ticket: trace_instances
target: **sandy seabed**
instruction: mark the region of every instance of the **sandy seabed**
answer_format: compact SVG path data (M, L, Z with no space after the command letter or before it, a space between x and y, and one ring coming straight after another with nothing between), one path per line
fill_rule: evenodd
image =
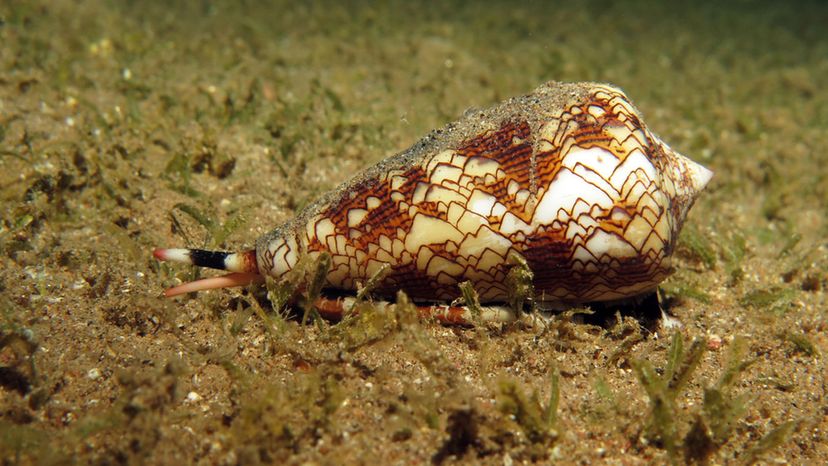
M527 4L445 2L427 7L414 3L189 2L173 8L162 2L57 1L0 3L0 456L4 464L94 463L217 464L289 463L320 464L482 463L645 464L662 462L828 464L826 380L826 282L828 278L828 54L828 8L820 2L688 2L688 6L593 1ZM406 147L466 111L525 93L550 80L610 82L623 88L642 111L650 127L674 148L716 171L715 177L691 213L675 256L676 273L662 285L663 302L682 325L676 329L645 329L629 316L610 314L599 327L565 312L546 324L485 325L471 328L447 327L371 310L342 323L308 323L273 312L260 289L223 290L170 300L159 297L164 288L193 278L194 271L153 261L155 246L195 246L239 250L360 169Z

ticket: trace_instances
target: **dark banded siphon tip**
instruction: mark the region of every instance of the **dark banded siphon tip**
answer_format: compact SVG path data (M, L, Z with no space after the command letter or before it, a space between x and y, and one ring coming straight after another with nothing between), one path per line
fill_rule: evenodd
M195 249L173 248L158 248L153 251L153 256L160 261L171 261L233 272L220 277L212 277L185 283L169 289L164 292L165 296L170 297L197 291L236 286L242 286L252 283L261 283L264 279L257 271L255 250L235 253Z
M153 251L153 255L157 260L179 262L193 265L221 270L226 270L234 272L257 273L255 254L254 250L238 253L215 251L196 249L173 248L169 249L160 248Z

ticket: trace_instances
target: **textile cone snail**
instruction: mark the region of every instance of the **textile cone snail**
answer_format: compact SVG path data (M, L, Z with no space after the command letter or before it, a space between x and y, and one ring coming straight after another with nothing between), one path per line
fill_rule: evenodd
M429 134L411 147L370 167L258 239L255 250L239 253L222 253L183 249L158 249L154 257L232 271L229 275L187 283L167 290L166 296L262 281L265 274L279 279L296 265L301 256L331 255L326 288L353 291L385 266L389 270L373 290L373 296L391 298L401 289L417 303L449 302L461 296L458 284L469 280L483 303L505 303L509 295L505 279L517 256L531 268L537 304L556 306L621 299L652 291L670 272L670 258L687 213L713 173L671 149L648 129L639 113L620 89L605 84L548 82L527 95L510 99L489 109L467 112L463 118Z

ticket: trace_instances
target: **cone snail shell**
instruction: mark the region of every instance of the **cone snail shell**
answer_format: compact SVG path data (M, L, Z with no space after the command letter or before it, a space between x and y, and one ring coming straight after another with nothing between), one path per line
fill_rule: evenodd
M372 294L389 298L402 289L415 301L449 301L461 295L457 284L470 280L483 303L504 302L509 297L505 279L518 254L533 271L537 300L552 304L572 304L628 298L653 290L671 271L670 260L680 229L691 206L713 173L671 149L647 128L638 111L620 89L605 84L548 82L527 95L508 100L489 109L469 111L459 120L431 133L405 151L381 161L330 192L285 223L258 239L255 251L234 254L163 248L154 253L159 259L183 261L233 271L228 282L207 279L170 289L169 295L260 280L264 274L279 278L292 269L303 255L330 254L332 264L327 276L327 287L352 291L384 267L391 266Z

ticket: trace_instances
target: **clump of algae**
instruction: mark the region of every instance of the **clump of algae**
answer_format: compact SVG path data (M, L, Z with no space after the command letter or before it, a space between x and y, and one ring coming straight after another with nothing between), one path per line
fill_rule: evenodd
M651 363L645 360L635 360L632 364L640 383L645 390L650 402L650 409L642 438L657 442L667 453L668 457L673 464L691 463L708 464L715 453L731 440L736 424L746 412L749 393L734 394L733 389L736 381L756 360L746 358L745 341L741 338L734 339L729 348L728 361L718 380L713 384L703 389L703 401L700 407L691 410L688 430L683 428L688 422L678 405L677 401L687 388L695 370L699 365L706 351L706 343L700 339L694 339L685 353L683 337L676 332L672 338L666 365L661 375L655 371ZM751 464L767 451L784 443L793 432L797 421L790 421L779 426L767 434L750 448L746 463Z

